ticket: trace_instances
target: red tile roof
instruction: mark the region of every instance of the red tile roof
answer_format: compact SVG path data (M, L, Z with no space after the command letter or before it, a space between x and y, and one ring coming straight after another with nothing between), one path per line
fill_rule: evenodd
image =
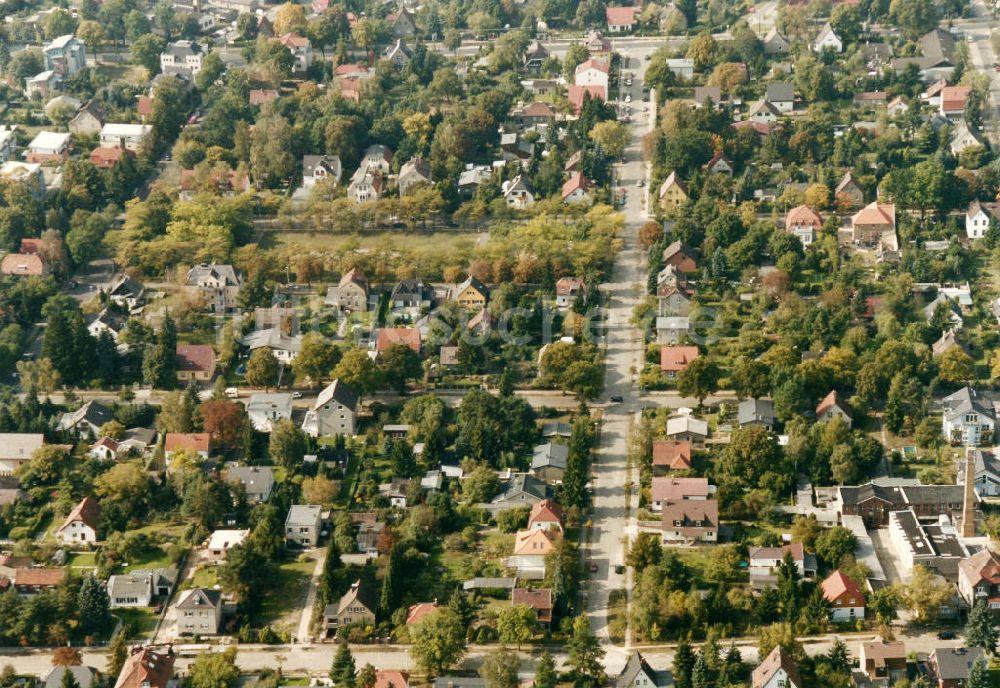
M805 205L800 205L788 211L785 220L785 225L786 229L790 229L794 227L812 227L818 230L822 228L822 218L816 211Z
M966 102L971 91L971 87L967 86L948 86L941 89L941 110L944 112L958 112L964 110Z
M533 505L529 516L528 525L530 526L536 523L562 523L563 513L561 507L551 499L545 499Z
M606 7L607 24L610 26L631 26L635 23L638 7Z
M660 367L662 372L679 372L685 370L692 360L699 356L699 352L697 346L662 346L660 353Z
M419 330L412 328L383 328L379 330L376 346L376 351L379 353L385 352L392 344L399 344L407 346L419 354L421 347L421 336Z
M184 450L191 450L199 452L205 452L209 451L210 445L210 433L167 433L165 439L164 451L170 452Z
M118 147L96 147L90 154L89 158L91 163L100 168L113 168L123 156L127 152L123 149Z
M262 105L272 101L279 97L278 91L274 89L252 89L249 93L249 103L252 105Z
M408 684L408 673L399 671L376 670L376 679L373 688L407 688Z
M411 625L416 624L423 620L429 614L439 608L438 602L434 602L413 604L408 609L408 614L406 620L406 625Z
M664 466L671 470L686 470L691 468L691 443L687 441L665 440L658 440L653 442L652 453L652 466Z
M66 575L65 569L37 568L19 568L15 570L13 579L16 587L26 586L37 587L54 587L63 581Z
M565 199L577 190L587 191L589 185L588 181L581 172L576 172L562 185L562 198Z
M172 652L157 651L152 648L135 646L131 649L131 653L127 659L115 683L113 688L166 688L172 677L175 657Z
M215 365L215 356L214 351L211 345L200 345L178 344L176 347L176 365L178 371L210 372L214 371Z
M826 579L822 582L821 587L825 599L829 602L833 603L841 597L846 595L860 601L857 606L863 606L864 602L864 594L856 583L845 575L838 569Z
M694 498L706 498L709 493L708 479L704 477L675 478L669 477L653 477L651 487L651 498L656 501L673 503Z
M304 48L310 44L307 38L291 32L285 34L278 39L286 48Z
M598 99L603 102L605 99L605 90L603 86L595 85L584 86L570 85L568 88L568 99L574 113L578 113L582 107L585 94L589 94L591 99Z
M17 275L40 276L46 273L45 263L40 256L32 254L7 254L0 263L0 273L10 275Z
M552 610L552 591L548 588L535 589L521 588L515 588L512 593L512 605L522 605L527 606L535 610L548 611Z
M78 521L88 526L96 531L99 525L101 512L100 505L92 498L88 496L81 500L67 517L61 527L58 529L60 532L67 528L73 523Z

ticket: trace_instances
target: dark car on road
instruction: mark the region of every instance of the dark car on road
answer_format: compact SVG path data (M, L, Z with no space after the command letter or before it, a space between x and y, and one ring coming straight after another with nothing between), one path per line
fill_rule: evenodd
M624 400L622 396L618 395L615 395L610 397L610 402L615 403L622 403Z
M937 633L937 638L941 640L950 640L955 639L956 635L954 631L946 630L942 630Z

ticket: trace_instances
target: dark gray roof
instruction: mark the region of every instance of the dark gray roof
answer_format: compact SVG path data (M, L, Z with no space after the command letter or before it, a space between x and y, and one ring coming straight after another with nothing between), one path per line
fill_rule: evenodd
M89 688L95 677L96 671L93 667L79 665L77 666L57 666L52 669L46 677L43 684L43 688L60 688L65 672L70 672L80 688Z
M785 102L794 100L794 85L790 82L773 82L768 84L765 94L765 100L772 102Z
M227 476L229 480L241 483L248 495L269 495L275 482L273 469L268 466L236 466L228 470Z
M485 679L477 677L443 676L434 680L434 688L487 688L488 685Z
M615 684L616 688L626 688L633 683L640 672L646 675L653 683L654 687L668 686L673 684L672 675L669 671L657 671L651 668L642 656L639 651L635 650L631 655L625 667L615 680Z
M403 279L395 285L391 294L391 298L396 299L401 297L410 296L416 297L420 300L429 300L433 298L434 294L434 289L421 279Z
M985 658L983 649L978 647L966 648L937 648L931 653L936 669L937 679L949 680L967 679L970 670L976 659Z
M545 483L537 478L527 474L520 473L514 475L502 493L493 499L494 502L500 502L516 498L523 493L535 497L540 500L547 496L547 488Z
M358 401L358 395L356 391L346 383L336 379L319 394L313 408L317 409L332 400L337 402L350 409L355 409Z
M936 28L920 38L919 42L926 66L930 67L945 63L954 63L955 40L952 34L942 28Z
M568 453L569 449L567 445L551 443L535 446L534 450L532 464L532 469L547 467L566 468L568 459Z
M993 418L994 413L992 404L988 402L973 388L966 386L942 400L943 411L945 418L952 418L974 412Z
M192 609L206 607L219 607L221 604L221 591L202 588L194 588L187 593L176 605L176 609Z
M774 406L773 401L766 399L747 399L740 402L738 408L738 422L741 426L749 423L758 422L767 424L771 424L775 421Z

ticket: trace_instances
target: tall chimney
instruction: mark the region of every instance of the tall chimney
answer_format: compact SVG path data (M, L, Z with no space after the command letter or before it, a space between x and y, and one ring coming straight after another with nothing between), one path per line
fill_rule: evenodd
M967 448L966 452L964 482L964 492L961 533L963 537L975 537L976 531L975 513L977 502L977 496L975 492L975 472L976 468L975 449Z

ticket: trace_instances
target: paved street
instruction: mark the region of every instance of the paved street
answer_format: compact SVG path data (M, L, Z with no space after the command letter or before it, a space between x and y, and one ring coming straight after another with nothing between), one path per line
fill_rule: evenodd
M996 24L991 11L982 0L973 0L972 7L974 18L955 20L954 27L972 39L968 44L970 56L976 70L986 75L990 80L990 112L984 112L985 127L990 138L995 143L999 142L997 127L1000 122L1000 74L992 67L997 61L990 40L991 30Z

